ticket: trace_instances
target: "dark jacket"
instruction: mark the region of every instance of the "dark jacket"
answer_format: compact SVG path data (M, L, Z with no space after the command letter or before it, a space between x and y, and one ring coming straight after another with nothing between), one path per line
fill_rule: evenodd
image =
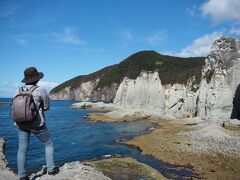
M239 84L236 90L235 95L233 99L233 107L232 111L231 116L230 118L232 119L236 119L240 120L240 84Z

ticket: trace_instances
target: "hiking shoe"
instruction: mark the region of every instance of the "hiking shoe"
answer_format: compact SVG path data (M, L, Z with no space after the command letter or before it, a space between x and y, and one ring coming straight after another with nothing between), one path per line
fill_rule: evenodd
M55 175L59 173L59 167L55 166L51 171L48 171L48 175Z

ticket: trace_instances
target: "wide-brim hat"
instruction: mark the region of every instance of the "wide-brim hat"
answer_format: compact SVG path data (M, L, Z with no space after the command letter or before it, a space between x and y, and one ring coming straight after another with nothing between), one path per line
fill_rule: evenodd
M42 72L38 72L38 70L34 67L30 67L26 69L25 68L24 75L24 79L20 82L27 83L31 83L39 80L43 78L44 74Z

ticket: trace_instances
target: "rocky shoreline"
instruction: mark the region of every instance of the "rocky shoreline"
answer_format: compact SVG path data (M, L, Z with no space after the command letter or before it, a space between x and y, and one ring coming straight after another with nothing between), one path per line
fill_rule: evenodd
M67 163L60 167L60 171L57 175L53 176L47 175L45 168L38 172L34 173L30 175L30 179L39 180L66 180L64 179L71 180L86 180L84 179L93 180L102 180L119 179L120 176L123 179L157 179L162 180L167 179L156 170L149 166L145 164L141 163L134 159L129 157L117 157L107 156L102 158L93 160L86 161L82 162L78 161ZM7 167L7 163L4 154L4 148L5 140L0 137L0 179L7 180L16 180L19 178Z
M145 164L141 163L134 159L130 157L112 157L108 158L105 158L100 160L96 160L88 161L83 164L90 166L91 166L101 171L107 176L114 180L115 179L154 179L161 180L166 179L163 175L156 170L149 166Z
M141 153L145 155L151 155L160 160L179 165L191 165L195 171L204 179L233 179L240 176L240 174L238 170L240 166L239 159L240 161L239 140L240 131L233 132L221 127L214 127L217 129L210 131L202 127L202 122L186 121L165 121L163 120L159 122L162 128L154 130L151 134L149 134L137 137L125 143L139 147L141 149Z
M31 175L29 179L40 180L55 180L66 179L70 180L83 179L96 180L94 179L105 180L111 180L101 172L100 172L93 168L89 166L86 166L81 163L77 161L75 162L67 163L60 167L60 171L57 175L53 176L48 175L42 170L38 172ZM4 152L4 148L5 140L1 138L0 139L0 179L3 180L16 180L20 179L7 167L7 162L5 158Z
M90 113L85 117L98 122L123 122L141 120L145 119L159 125L161 127L154 129L149 133L134 138L128 141L122 142L130 147L136 148L144 155L150 155L162 161L173 164L185 166L192 166L195 172L200 175L201 178L208 179L233 179L240 176L238 169L240 168L240 123L232 120L225 123L224 127L220 124L210 120L203 120L200 118L183 118L179 119L164 115L150 112L152 111L133 109L117 109L115 105L115 110L105 113ZM91 109L94 109L94 104L92 104Z
M150 155L164 162L181 166L192 167L194 171L202 178L207 179L217 179L222 178L229 179L233 179L240 176L238 169L240 168L240 131L239 124L233 123L232 124L226 123L224 128L218 124L209 122L200 118L192 118L178 119L165 116L165 120L155 114L149 115L145 111L133 110L126 110L123 114L123 109L115 109L109 112L93 113L86 117L98 117L93 120L100 122L111 122L145 120L150 121L158 125L161 128L154 128L148 133L120 143L123 143L130 147L136 148L144 155ZM57 179L61 179L63 177L67 177L71 175L75 179L81 179L81 172L84 174L88 174L91 180L91 173L93 173L96 178L96 172L100 173L98 180L102 176L103 179L114 177L109 175L109 167L105 167L113 162L114 157L107 160L106 159L84 162L77 162L67 163L60 168L61 172L57 177ZM11 170L7 168L3 151L3 148L5 141L1 138L0 145L1 154L0 154L2 166L1 165L0 177L15 179L17 178ZM129 160L130 159L118 158L118 162L114 160L118 167L120 162L124 167L128 166ZM40 179L53 179L47 175L42 175L38 177L41 172L39 172L31 176ZM94 110L94 104L92 104L91 109ZM99 105L95 110L100 110ZM132 163L136 165L133 159ZM139 172L143 172L142 168ZM91 164L92 167L87 167ZM92 169L93 167L97 169Z

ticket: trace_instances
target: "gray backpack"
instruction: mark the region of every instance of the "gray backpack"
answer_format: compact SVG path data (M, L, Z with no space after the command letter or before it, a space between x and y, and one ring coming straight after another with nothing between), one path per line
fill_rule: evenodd
M18 123L25 122L29 122L34 121L38 112L38 111L34 102L33 96L32 93L38 86L34 86L29 89L24 91L23 88L20 88L19 90L19 94L14 97L12 105L12 109L11 113L12 117L13 120Z

